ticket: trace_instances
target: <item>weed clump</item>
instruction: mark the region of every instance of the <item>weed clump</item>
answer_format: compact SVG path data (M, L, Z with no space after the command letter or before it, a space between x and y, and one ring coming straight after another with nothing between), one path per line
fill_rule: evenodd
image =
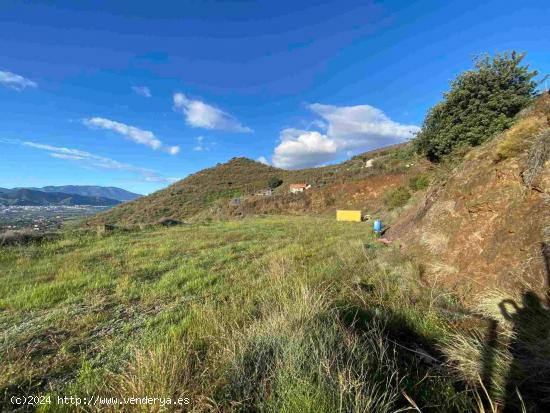
M424 175L420 175L418 176L414 176L409 179L409 186L410 190L414 191L418 191L426 189L429 185L430 181L428 176Z
M543 169L548 160L550 160L550 129L547 129L539 135L529 151L527 162L527 169L523 172L522 176L525 186L529 189L533 187L536 180L540 173Z
M496 150L496 156L495 160L498 162L511 157L517 154L527 147L532 140L534 136L544 128L546 121L538 117L527 117L516 122L509 130L505 132L503 138L498 144Z
M0 246L17 245L26 245L56 238L56 234L52 233L45 233L37 232L29 230L10 230L0 234Z
M404 206L410 198L411 196L410 192L403 186L400 186L393 189L390 189L385 195L384 199L387 206L390 210L400 207Z

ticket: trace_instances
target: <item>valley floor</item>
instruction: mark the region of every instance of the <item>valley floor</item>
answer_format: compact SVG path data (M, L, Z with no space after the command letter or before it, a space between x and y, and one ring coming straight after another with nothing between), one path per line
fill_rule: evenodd
M51 401L36 408L40 411L75 411L76 405L58 405L58 396L96 397L91 405L78 408L84 411L106 410L97 397L184 398L184 405L149 405L121 404L109 407L109 411L185 411L388 412L417 406L424 411L475 411L488 401L473 379L444 364L446 348L453 348L457 336L483 323L463 312L456 298L422 282L422 267L401 254L397 244L387 247L373 239L368 224L336 222L332 219L308 217L271 217L110 233L99 237L94 233L67 233L60 239L44 243L0 248L0 404L4 412L15 409L12 396L48 395ZM496 379L491 398L502 394L505 383ZM22 411L35 408L19 406Z

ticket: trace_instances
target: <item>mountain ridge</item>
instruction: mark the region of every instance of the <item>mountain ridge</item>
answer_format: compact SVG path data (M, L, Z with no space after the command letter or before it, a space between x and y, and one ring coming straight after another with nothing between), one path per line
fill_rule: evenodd
M0 205L7 206L55 206L68 205L72 206L77 205L104 206L114 206L121 202L117 200L96 196L85 196L74 194L70 194L58 192L45 192L24 188L12 190L7 193L0 193Z
M86 185L72 185L52 186L51 185L35 189L45 192L57 192L87 196L96 196L122 201L131 201L143 195L135 193L116 187L108 186Z
M11 193L15 191L25 189L49 193L57 193L70 194L91 197L97 197L110 199L122 202L131 201L143 195L125 190L121 188L109 186L109 187L93 185L64 185L58 186L48 185L50 186L38 187L17 187L9 189L10 188L0 188L0 193Z

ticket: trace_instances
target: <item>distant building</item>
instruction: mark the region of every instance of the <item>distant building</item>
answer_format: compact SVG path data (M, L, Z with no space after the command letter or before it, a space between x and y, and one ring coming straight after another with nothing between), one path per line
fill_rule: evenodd
M305 191L306 190L311 188L311 185L304 183L299 183L297 184L290 184L289 189L290 192L293 193L300 193Z
M272 188L267 188L265 189L257 190L255 193L256 196L271 196L273 195L273 191Z

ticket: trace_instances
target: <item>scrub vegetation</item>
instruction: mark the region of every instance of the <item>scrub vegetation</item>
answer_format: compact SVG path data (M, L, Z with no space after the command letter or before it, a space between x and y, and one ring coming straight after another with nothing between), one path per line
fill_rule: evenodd
M530 71L528 66L521 65L524 55L514 52L494 55L493 59L486 55L475 58L475 69L464 72L451 82L451 90L445 94L444 100L432 108L426 118L416 141L417 148L428 156L429 160L436 161L462 147L470 147L477 146L510 127L516 114L530 103L535 94L537 83L532 79L537 75L537 71Z

